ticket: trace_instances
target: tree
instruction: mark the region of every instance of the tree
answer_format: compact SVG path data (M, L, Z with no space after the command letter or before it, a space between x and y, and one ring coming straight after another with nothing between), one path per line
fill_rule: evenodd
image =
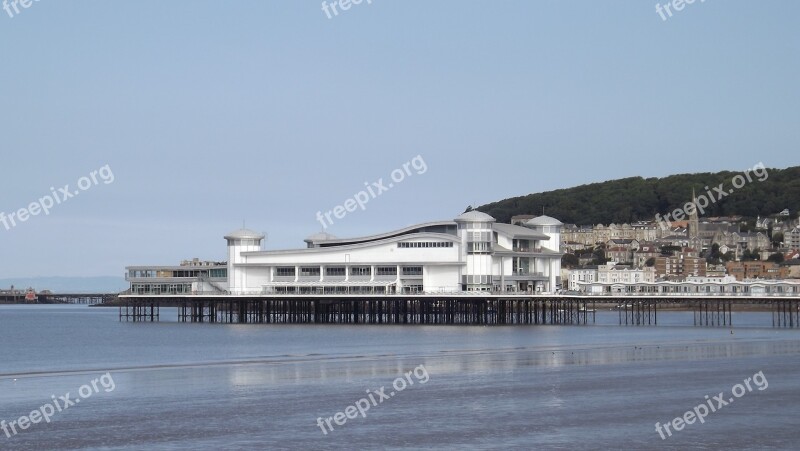
M743 251L742 256L742 261L755 261L760 260L760 255L758 250L756 249L751 251L747 249Z
M674 255L674 253L681 250L681 246L667 245L661 247L661 255L668 256Z
M720 247L718 243L713 243L710 250L708 251L707 262L714 265L719 264L722 256L720 252Z
M565 253L562 257L561 261L562 267L573 268L579 266L579 258L575 254L569 253Z
M603 247L599 247L595 249L593 253L594 257L593 264L600 265L602 265L608 262L608 260L606 257L604 246Z
M772 243L774 247L780 247L784 240L784 234L781 232L777 232L772 235Z
M767 260L774 263L782 263L784 260L784 255L781 253L774 253L769 256Z
M563 223L590 224L628 223L640 220L653 221L657 212L663 218L666 213L682 208L690 199L693 187L699 197L707 196L704 187L729 186L733 177L741 174L737 172L722 171L714 173L681 174L660 178L632 177L509 198L474 208L496 217L499 222L508 222L512 216L541 211L541 205L547 205L547 214L560 219ZM800 165L784 169L769 169L769 176L758 183L751 183L729 196L714 202L709 202L703 216L741 216L747 221L742 231L751 230L754 225L753 219L758 215L763 216L787 208L791 211L800 211Z
M656 259L655 257L651 257L646 260L645 265L647 267L652 267L655 265Z

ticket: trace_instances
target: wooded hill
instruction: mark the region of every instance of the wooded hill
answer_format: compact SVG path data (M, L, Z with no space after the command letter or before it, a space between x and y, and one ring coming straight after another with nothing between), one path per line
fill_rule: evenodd
M729 216L738 215L750 217L774 215L788 207L792 218L796 218L800 205L800 166L783 169L767 169L749 173L752 181L747 181L742 171L725 171L714 173L681 174L658 178L632 177L510 198L474 208L491 215L501 222L509 222L512 216L523 214L540 215L544 206L545 213L566 223L587 224L631 223L637 221L652 221L657 213L663 214L682 207L692 200L692 188L698 197L709 192L716 201L710 203L701 216ZM721 185L727 196L723 197L714 189Z

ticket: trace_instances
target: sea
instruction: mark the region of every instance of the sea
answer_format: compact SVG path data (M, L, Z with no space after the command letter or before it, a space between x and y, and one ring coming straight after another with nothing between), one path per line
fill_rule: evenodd
M595 324L575 326L543 325L519 326L271 325L178 324L176 309L162 308L160 323L119 322L118 309L70 305L3 305L0 312L0 450L333 450L337 449L568 450L798 450L800 444L800 329L773 328L770 312L733 312L733 327L694 327L691 312L659 311L658 326L620 326L617 311L598 310Z

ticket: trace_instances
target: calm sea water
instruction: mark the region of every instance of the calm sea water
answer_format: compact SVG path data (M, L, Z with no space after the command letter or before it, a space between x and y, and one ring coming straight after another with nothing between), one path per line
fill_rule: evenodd
M770 313L734 313L734 328L692 328L692 312L659 312L659 327L617 326L617 312L599 312L597 326L438 327L420 326L304 326L177 324L175 310L162 309L161 323L119 323L116 310L81 306L0 306L0 420L10 423L67 394L81 402L51 416L49 423L40 422L7 437L0 429L0 449L101 449L105 450L292 449L798 449L800 445L800 330L772 329ZM732 397L732 388L760 371L768 385L755 386L730 404L662 440L654 425L667 423L723 391L725 401ZM331 417L381 388L394 393L393 382L416 368L407 378L416 382L358 416L323 432L316 419Z

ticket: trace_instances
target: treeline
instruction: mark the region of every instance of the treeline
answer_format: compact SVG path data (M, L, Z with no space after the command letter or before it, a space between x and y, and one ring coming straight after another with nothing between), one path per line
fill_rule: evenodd
M795 219L800 206L800 166L783 169L768 169L750 174L751 181L741 178L734 181L734 177L742 175L742 172L725 171L714 173L681 174L660 178L633 177L511 198L480 206L475 209L491 215L499 221L508 222L512 216L523 214L541 214L543 206L546 214L567 223L582 224L630 223L636 221L652 221L657 213L664 214L682 207L692 199L692 188L698 197L710 191L716 200L720 195L715 189L721 184L728 195L710 203L701 216L729 216L738 215L749 217L772 215L788 208ZM735 189L734 182L741 187Z

